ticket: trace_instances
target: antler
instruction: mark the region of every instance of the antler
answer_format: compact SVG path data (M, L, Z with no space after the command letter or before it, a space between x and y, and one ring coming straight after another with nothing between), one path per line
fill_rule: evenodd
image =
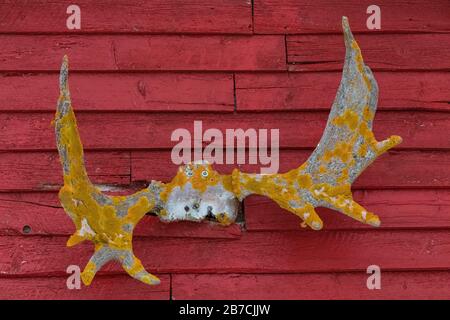
M240 173L237 169L233 173L233 180L234 190L240 200L251 194L257 194L266 196L274 200L283 208L288 210L302 218L307 225L316 230L322 229L323 223L314 208L319 207L327 207L341 212L361 222L376 226L380 225L379 217L370 212L353 200L351 189L351 185L361 172L379 156L402 141L400 136L393 136L381 142L377 142L372 131L373 118L375 114L378 96L378 87L375 79L369 67L364 64L359 47L352 34L346 17L342 17L342 21L346 51L345 62L340 86L333 104L324 133L317 147L307 161L298 168L283 174L262 175Z
M147 212L154 211L162 221L190 220L194 222L212 218L225 225L235 221L237 213L237 199L241 200L251 194L265 195L304 220L305 224L318 231L324 225L314 209L318 207L327 207L341 212L359 221L375 226L380 226L380 219L353 200L351 185L361 172L380 155L401 142L400 136L393 136L381 142L377 142L372 131L372 126L378 95L378 87L371 70L364 64L359 48L350 30L346 17L342 19L346 50L346 56L341 83L331 110L324 133L317 147L306 162L301 166L286 173L266 175L242 173L235 168L231 176L218 174L209 164L195 163L180 167L175 177L167 184L152 181L149 187L129 196L107 196L91 183L85 169L83 150L71 104L68 86L68 60L64 57L60 77L60 93L55 120L57 146L63 167L64 184L58 195L65 210L75 223L76 231L67 242L68 247L85 240L94 241L95 252L82 273L83 282L88 285L101 267L110 260L118 260L131 276L145 283L158 285L159 279L147 272L132 251L132 237L134 227Z
M232 191L231 175L221 175L215 171L206 163L194 163L179 167L178 172L168 184L152 181L149 187L129 196L107 196L92 184L85 169L83 151L74 113L71 104L68 83L68 59L65 55L61 68L60 77L60 92L54 124L55 128L57 146L63 168L64 184L59 193L60 200L64 208L75 224L76 232L68 239L67 246L73 246L85 240L89 240L95 243L95 251L82 274L84 284L89 285L98 270L110 260L118 260L127 273L146 284L159 284L159 279L146 271L138 258L134 256L132 248L133 228L148 211L158 215L161 221L168 222L181 220L200 221L207 219L216 221L223 225L228 225L236 219L238 208L237 199Z
M127 197L121 196L109 196L104 194L91 183L85 169L83 151L74 114L72 109L68 84L68 59L65 55L61 68L60 77L60 92L54 124L55 128L57 146L63 168L64 180L64 185L59 192L59 198L65 210L72 219L76 227L76 232L68 239L67 246L73 246L85 240L89 240L95 243L95 252L90 259L81 276L84 283L89 285L98 270L106 263L111 260L116 260L120 262L125 271L133 277L147 284L159 284L159 279L146 271L138 258L134 256L132 248L132 237L134 227L147 212L158 205L161 185L157 183L153 183L147 188Z

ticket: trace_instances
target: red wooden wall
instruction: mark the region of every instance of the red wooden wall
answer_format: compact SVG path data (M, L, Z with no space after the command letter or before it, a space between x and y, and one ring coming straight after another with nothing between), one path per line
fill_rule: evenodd
M186 0L126 1L86 0L50 2L1 0L0 13L0 298L72 298L169 299L262 298L266 299L345 298L450 298L450 4L449 0L411 1L321 0ZM159 274L163 284L151 288L128 277L117 265L111 264L99 274L91 286L76 290L66 289L66 267L71 264L85 265L93 249L89 243L66 249L65 242L74 227L58 203L56 192L62 181L51 123L58 95L57 78L62 56L68 53L71 63L70 87L86 154L88 170L95 183L123 192L141 187L144 180L170 179L176 167L170 163L170 133L178 127L192 129L194 120L203 120L203 128L280 128L281 170L292 168L305 160L319 139L339 82L345 52L339 23L342 15L348 16L367 63L374 71L380 87L379 109L375 122L375 132L379 140L393 134L401 135L405 142L381 158L360 177L354 187L357 200L382 218L382 228L366 227L334 212L321 210L326 229L316 232L299 228L300 221L264 198L252 197L245 201L245 226L218 227L207 224L179 223L165 226L152 217L144 218L136 232L135 251L149 271ZM366 289L366 268L374 263L382 268L382 290ZM66 30L66 7L74 2L81 7L81 30ZM366 8L373 3L381 6L381 30L366 30ZM226 173L232 166L220 167Z

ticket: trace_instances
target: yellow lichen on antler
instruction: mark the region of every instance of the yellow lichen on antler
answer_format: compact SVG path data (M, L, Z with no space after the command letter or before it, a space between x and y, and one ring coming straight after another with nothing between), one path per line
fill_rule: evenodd
M127 197L105 195L91 183L85 169L83 150L78 131L75 117L72 109L68 87L68 59L64 56L60 78L60 95L54 123L57 139L57 144L63 168L64 178L64 186L60 189L59 198L65 210L73 220L77 231L67 241L67 246L73 246L85 240L91 240L95 245L95 252L82 273L82 280L86 285L90 284L96 272L107 262L111 260L118 260L129 274L143 282L150 284L160 283L158 278L146 272L139 259L134 256L132 249L132 233L135 226L144 215L155 206L160 190L151 190L150 187Z
M282 207L301 217L308 226L319 231L324 224L314 209L318 207L327 207L341 212L359 221L375 226L380 226L379 217L370 212L354 201L351 190L351 185L361 172L380 155L401 142L401 137L393 136L379 143L375 138L372 129L372 124L375 114L378 95L378 87L375 79L370 69L364 64L360 49L351 32L348 23L347 18L343 17L343 26L346 49L346 58L341 83L331 110L325 131L317 147L307 161L300 167L283 174L262 175L241 173L237 169L233 173L233 183L236 193L240 199L252 193L263 195L272 199Z
M107 196L91 183L85 168L83 149L71 103L68 85L68 59L64 56L60 76L60 95L54 122L57 145L63 169L64 184L59 193L60 200L65 210L74 222L76 230L67 242L68 247L90 239L95 245L95 251L82 274L82 280L88 286L98 270L110 260L118 260L126 272L135 278L147 284L159 284L158 278L146 272L140 260L133 255L132 245L133 229L146 213L152 211L158 215L161 220L167 222L181 220L199 221L209 219L217 221L223 225L228 225L236 219L238 207L237 199L232 192L231 176L221 175L206 163L194 163L180 167L176 176L167 184L153 181L147 188L128 196Z
M318 230L323 227L323 222L315 211L315 207L327 207L341 212L356 220L375 226L381 225L378 216L370 212L353 200L351 185L361 172L379 156L401 142L401 138L395 135L379 143L375 138L372 129L378 97L378 86L370 69L364 64L359 47L350 30L347 19L343 17L343 25L346 55L342 79L321 140L307 161L299 167L282 174L247 174L235 169L231 175L221 175L206 163L192 163L180 167L174 178L167 184L152 181L149 187L129 196L107 196L91 183L85 169L83 150L70 100L68 85L68 64L66 56L61 67L60 82L60 95L55 120L55 128L58 149L64 173L64 185L58 194L65 210L75 223L76 231L67 242L68 247L89 239L95 244L95 252L83 271L82 277L84 284L89 284L99 269L109 260L118 260L129 274L140 281L150 284L159 284L158 278L146 272L139 259L134 256L132 248L133 229L143 216L152 209L162 221L168 222L180 220L199 221L210 218L226 226L236 219L238 210L237 201L251 194L263 195L273 200L281 207L297 215L312 229Z
M238 206L238 202L232 190L232 180L230 175L223 175L214 170L210 164L205 162L199 163L191 163L184 166L180 166L176 175L169 183L165 184L160 196L161 200L164 204L165 210L159 214L160 220L166 222L177 220L183 220L200 221L206 219L214 220L223 225L228 225L236 219Z

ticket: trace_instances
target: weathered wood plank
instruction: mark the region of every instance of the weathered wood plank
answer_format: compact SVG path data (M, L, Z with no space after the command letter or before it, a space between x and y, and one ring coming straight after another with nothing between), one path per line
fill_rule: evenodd
M442 188L450 186L450 153L446 151L390 151L379 160L375 162L356 180L354 187L358 189L389 188L424 188L437 187ZM172 163L170 151L156 151L132 151L131 160L128 152L104 152L88 151L86 154L87 170L94 183L106 186L100 186L107 191L119 191L133 183L137 188L145 186L140 183L136 186L135 182L147 182L152 180L169 181L175 174L178 166ZM17 191L53 191L62 186L62 170L56 152L8 152L0 154L0 173L1 171L0 192ZM302 164L313 150L281 150L279 157L280 165L279 172L285 172ZM259 172L261 167L267 167L259 164L246 164L242 165L230 164L224 165L218 164L214 166L220 173L229 174L234 168L238 167L245 172Z
M171 133L178 128L187 128L193 137L194 121L203 121L203 132L209 128L218 128L224 135L227 129L247 128L262 129L279 129L280 135L280 147L296 148L315 147L321 137L328 115L327 111L321 112L284 112L223 114L219 116L213 113L100 113L76 112L81 138L86 149L121 149L172 148L177 142L170 141ZM413 148L446 149L450 148L450 139L446 130L450 127L450 113L438 112L422 112L378 111L374 123L374 129L376 137L381 140L393 134L401 135L404 141L398 149ZM54 113L11 113L0 113L0 150L51 150L55 149L54 131L50 124L54 117Z
M69 290L66 285L67 277L5 278L0 278L0 299L5 300L33 300L37 299L42 300L83 300L94 299L107 300L114 299L121 300L148 299L167 300L170 296L170 276L162 274L157 276L161 279L161 284L157 286L151 286L140 283L126 275L103 275L99 274L91 285L87 287L82 284L80 290Z
M358 300L373 299L449 299L450 293L448 286L442 284L450 282L450 273L446 271L420 272L393 272L383 271L381 281L381 290L368 290L366 283L368 275L364 272L354 273L320 273L298 274L208 274L203 275L187 274L176 274L172 276L172 295L174 299L218 299L228 299L232 298L237 300L254 299L268 300L277 299L289 300L306 299L354 299Z
M73 223L61 207L56 192L34 192L32 193L0 193L0 235L19 235L23 234L32 235L41 235L50 236L54 235L67 236L71 235L75 230ZM186 222L182 223L162 223L156 216L146 216L139 223L134 232L134 236L147 237L203 238L231 239L240 237L241 231L239 225L233 225L226 228L219 225L207 222L201 223Z
M26 1L13 1L7 0L0 3L0 32L5 33L92 33L245 33L252 33L252 22L251 3L244 0L212 0L207 2L195 0L180 1L172 0L141 1L135 0L117 0L112 3L107 0L79 0L75 3L81 8L81 30L67 30L66 21L69 16L66 11L70 3L49 2L44 0L34 1L30 3Z
M382 222L380 228L384 229L403 228L450 228L450 193L448 189L426 190L422 189L412 190L400 190L391 189L387 190L354 190L354 199L369 210L379 215ZM253 195L245 200L245 213L246 229L250 231L273 231L298 230L301 222L298 217L282 209L269 199ZM363 229L371 228L368 225L362 224L339 213L325 208L316 208L324 223L324 230Z
M439 270L448 269L450 258L450 234L447 230L393 231L374 230L370 231L326 231L316 232L309 230L301 230L293 232L251 232L243 233L239 240L184 239L136 238L133 243L134 252L150 272L164 273L284 273L365 271L369 265L375 264L386 270ZM0 272L4 275L64 275L68 265L73 264L84 266L92 253L93 245L88 243L69 248L64 247L68 237L41 237L37 236L23 237L0 237ZM104 271L120 271L120 265L106 265Z
M72 102L77 110L101 111L209 111L230 112L234 111L233 84L233 78L231 74L208 73L195 73L191 74L173 73L112 74L106 73L84 74L73 73L70 77L70 89L72 93ZM21 111L54 111L59 93L57 74L7 74L0 75L0 87L2 91L0 98L0 110Z
M443 70L450 70L450 34L390 34L386 35L376 34L363 34L356 37L366 64L373 70L418 70L422 71ZM300 36L287 36L287 42L289 71L326 71L342 69L345 48L343 42L342 35L329 35L325 36L307 35Z
M71 71L80 70L117 70L118 68L115 62L113 37L109 36L75 36L71 35L61 36L37 35L0 35L0 43L2 43L2 49L0 52L0 71L58 71L61 65L62 57L67 54L70 60L70 67Z
M341 16L348 16L353 32L450 32L450 22L447 15L450 10L450 3L445 0L435 0L424 2L420 0L410 0L406 3L396 1L380 0L375 3L368 0L344 0L339 2L331 0L254 0L254 25L255 33L277 33L281 34L308 33L341 33ZM381 30L368 30L366 24L369 14L365 13L369 6L375 4L381 8Z
M0 191L37 190L54 190L59 188L62 184L62 169L57 152L20 152L18 153L0 153ZM86 163L86 167L93 182L99 184L111 184L126 185L130 183L130 156L129 152L87 152L85 157Z
M406 228L450 228L450 199L448 189L436 189L434 190L356 190L354 194L356 200L368 209L378 214L382 220L381 229ZM28 235L71 235L74 230L73 224L69 218L62 209L56 193L52 192L40 193L0 193L0 235L17 235L24 234L24 227L29 226ZM241 231L239 225L233 225L225 228L211 223L194 223L184 222L167 224L161 223L157 217L147 216L140 222L135 231L135 235L151 237L181 237L204 238L237 238L241 236ZM275 231L300 230L300 220L290 213L281 209L268 198L253 196L245 200L245 228L249 231ZM323 220L325 230L342 230L371 228L333 211L322 208L317 209Z
M95 35L86 36L76 35L63 36L57 35L0 35L0 41L2 48L0 55L0 71L58 71L64 54L69 55L71 71L110 71L164 70L181 71L185 70L210 71L230 70L234 71L275 70L286 70L286 59L285 40L284 36L200 36L178 35L119 35L115 36L107 35L103 36Z
M235 71L246 70L286 70L285 41L284 37L278 36L263 36L241 37L232 36L214 37L203 37L175 36L171 37L163 36L148 37L116 38L114 44L118 68L124 70L231 70Z
M334 99L341 77L341 73L333 72L323 72L319 73L242 73L236 74L236 95L238 111L271 111L306 110L329 110ZM379 88L379 95L378 110L423 110L450 111L450 90L448 90L450 82L450 72L374 72Z
M450 153L445 151L390 151L368 167L356 181L353 186L358 189L389 188L409 188L450 187ZM132 151L131 157L132 165L132 181L147 181L153 180L169 181L175 174L178 167L171 162L170 152ZM280 167L279 172L285 172L301 165L311 154L313 150L281 150L279 155ZM238 166L232 164L226 165L219 164L214 166L220 173L230 173ZM258 172L261 166L245 164L239 166L243 172Z

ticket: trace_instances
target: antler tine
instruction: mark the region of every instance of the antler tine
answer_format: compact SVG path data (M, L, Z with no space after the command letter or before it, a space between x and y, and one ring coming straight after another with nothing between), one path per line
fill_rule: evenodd
M65 184L69 184L87 182L89 179L85 170L83 149L80 141L75 117L72 108L68 83L69 65L67 56L65 55L61 66L59 79L60 91L54 123L55 127L56 139L57 147L63 167ZM72 180L68 178L72 176ZM76 173L76 180L74 178Z
M59 79L60 93L64 94L68 96L69 96L68 81L68 71L69 73L68 66L68 56L66 55L63 56L63 61L60 70L60 75Z

